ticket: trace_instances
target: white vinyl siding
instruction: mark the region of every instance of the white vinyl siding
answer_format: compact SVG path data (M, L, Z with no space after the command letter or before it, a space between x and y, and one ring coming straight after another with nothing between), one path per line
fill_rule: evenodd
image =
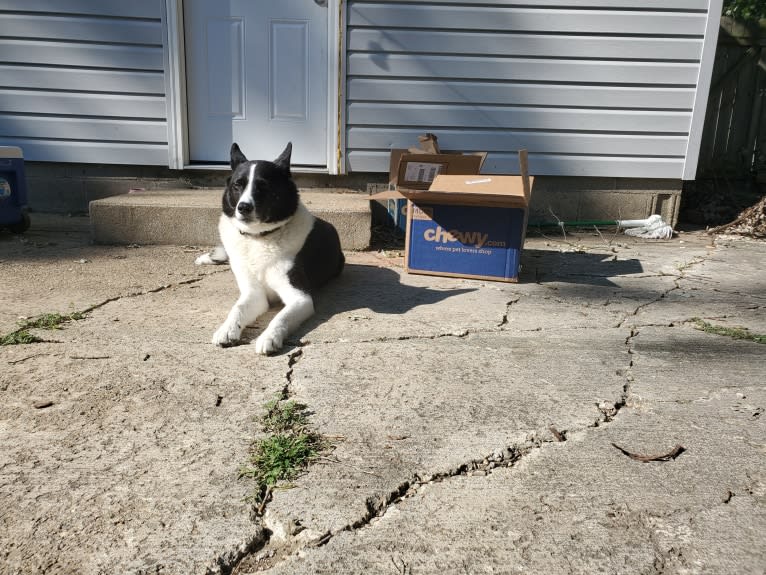
M160 0L132 0L128 2L77 0L4 0L0 5L0 144L21 146L27 160L69 162L168 165L167 109L165 95L163 32L164 1Z
M383 1L350 1L348 7L346 90L346 170L387 172L389 149L413 146L421 132L435 132L443 150L488 151L485 173L514 172L519 169L514 150L528 148L531 173L538 175L683 178L708 18L708 0L581 0Z

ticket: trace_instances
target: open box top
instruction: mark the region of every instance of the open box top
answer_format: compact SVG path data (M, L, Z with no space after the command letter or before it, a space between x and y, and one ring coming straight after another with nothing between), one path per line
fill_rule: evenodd
M472 172L465 174L437 174L427 189L417 189L400 187L396 190L390 190L373 195L369 198L377 200L406 198L416 203L431 203L512 207L528 207L533 179L528 174L527 150L519 150L520 175L485 175ZM431 156L426 154L415 154L419 158ZM472 156L462 156L467 158Z
M392 187L404 189L412 189L427 190L436 176L444 174L478 174L486 157L486 151L472 154L452 153L443 153L433 154L400 149L391 150L389 182Z

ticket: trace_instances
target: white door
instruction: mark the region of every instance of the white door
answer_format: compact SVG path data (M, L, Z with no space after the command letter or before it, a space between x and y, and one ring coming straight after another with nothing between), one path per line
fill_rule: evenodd
M249 159L275 159L289 141L293 142L292 165L323 167L327 165L328 83L328 9L316 0L185 0L183 4L186 60L189 155L192 163L228 162L231 143L236 141Z

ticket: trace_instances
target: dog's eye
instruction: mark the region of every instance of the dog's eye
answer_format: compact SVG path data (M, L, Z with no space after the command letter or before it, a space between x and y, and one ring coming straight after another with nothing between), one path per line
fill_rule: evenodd
M269 187L268 181L262 178L257 178L255 181L255 188L260 191L266 191L268 190L270 186Z

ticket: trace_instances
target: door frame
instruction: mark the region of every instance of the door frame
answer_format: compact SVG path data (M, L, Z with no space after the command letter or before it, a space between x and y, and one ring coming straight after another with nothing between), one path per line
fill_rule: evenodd
M226 165L192 165L190 161L187 107L187 97L183 13L183 0L165 0L164 24L163 28L165 51L165 78L168 132L168 164L171 169L229 169ZM343 105L345 78L345 0L326 0L328 13L327 48L328 58L327 83L328 91L326 120L327 148L326 168L309 168L295 169L295 172L340 174L344 173L343 126L344 122Z

